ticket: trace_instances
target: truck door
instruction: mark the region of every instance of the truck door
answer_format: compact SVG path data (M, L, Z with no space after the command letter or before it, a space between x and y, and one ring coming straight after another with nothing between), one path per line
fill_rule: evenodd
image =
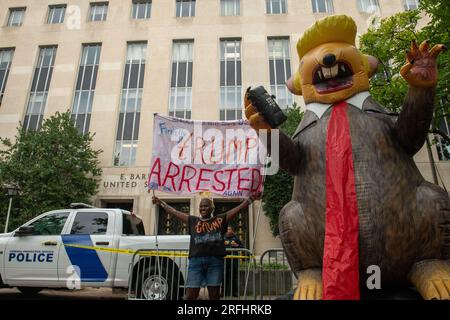
M23 226L33 226L33 233L29 235L22 235L20 236L15 233L10 239L7 244L5 252L5 278L10 286L33 286L38 287L57 286L58 278L57 273L58 253L62 244L61 237L62 232L70 212L52 212L29 222Z
M58 269L58 276L60 283L66 283L70 288L74 280L74 274L82 283L87 281L90 285L101 286L108 286L112 284L113 279L109 276L111 267L112 253L109 249L113 248L114 226L114 216L112 212L98 210L94 211L78 210L71 220L67 234L62 234L63 246L60 250Z

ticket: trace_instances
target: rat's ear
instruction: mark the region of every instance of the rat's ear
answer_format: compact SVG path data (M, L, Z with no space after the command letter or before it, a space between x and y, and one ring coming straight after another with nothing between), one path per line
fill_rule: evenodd
M298 71L297 71L286 81L286 85L291 93L295 94L296 95L301 95L302 93L301 86L300 75Z
M362 57L365 68L369 78L370 78L375 74L377 70L379 65L379 61L376 57L368 55L363 55L363 57Z

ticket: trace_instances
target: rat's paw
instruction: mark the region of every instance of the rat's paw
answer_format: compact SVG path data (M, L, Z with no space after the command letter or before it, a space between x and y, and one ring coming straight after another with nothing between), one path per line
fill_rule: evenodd
M316 284L304 285L303 285L297 288L295 293L294 296L294 300L321 300L322 298L322 283L314 283Z
M321 300L323 296L322 285L322 281L321 274L320 270L314 270L309 269L302 271L298 274L298 281L297 288L294 295L294 300Z
M428 40L419 45L413 40L410 50L406 50L406 64L401 68L400 73L407 82L412 85L418 87L434 87L437 83L437 75L438 77L436 58L437 60L438 55L446 49L444 45L440 44L435 45L434 47L430 49Z
M425 300L450 300L450 279L433 279L426 283L420 293Z
M450 300L450 260L429 260L416 263L409 274L410 280L417 290L425 300L430 300L434 299L441 300Z

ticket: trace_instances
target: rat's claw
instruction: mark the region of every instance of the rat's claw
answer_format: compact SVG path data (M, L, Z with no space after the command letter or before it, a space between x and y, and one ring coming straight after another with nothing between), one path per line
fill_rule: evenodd
M423 55L427 53L428 53L429 47L429 40L426 40L424 41L420 44L419 49L420 53Z
M446 48L445 46L441 44L436 44L430 51L430 57L434 58L434 59L442 52L446 50Z
M323 296L322 287L322 283L321 274L320 270L305 270L299 273L297 288L294 294L293 300L321 300Z
M412 51L408 50L406 52L407 63L408 62L412 64L413 64L415 60L415 56Z
M413 40L411 44L411 50L410 50L413 56L416 57L419 53L419 48L417 44L416 40Z

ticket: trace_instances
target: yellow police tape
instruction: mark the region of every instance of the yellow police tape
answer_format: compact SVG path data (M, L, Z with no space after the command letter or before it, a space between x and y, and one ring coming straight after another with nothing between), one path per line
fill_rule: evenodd
M122 254L133 254L137 253L141 256L148 256L171 257L189 257L188 251L181 251L175 252L177 251L157 250L147 250L139 251L128 249L107 248L83 245L71 244L64 244L64 246L69 247L91 250L107 252ZM227 255L224 259L247 259L254 258L253 254L249 256L237 255Z

